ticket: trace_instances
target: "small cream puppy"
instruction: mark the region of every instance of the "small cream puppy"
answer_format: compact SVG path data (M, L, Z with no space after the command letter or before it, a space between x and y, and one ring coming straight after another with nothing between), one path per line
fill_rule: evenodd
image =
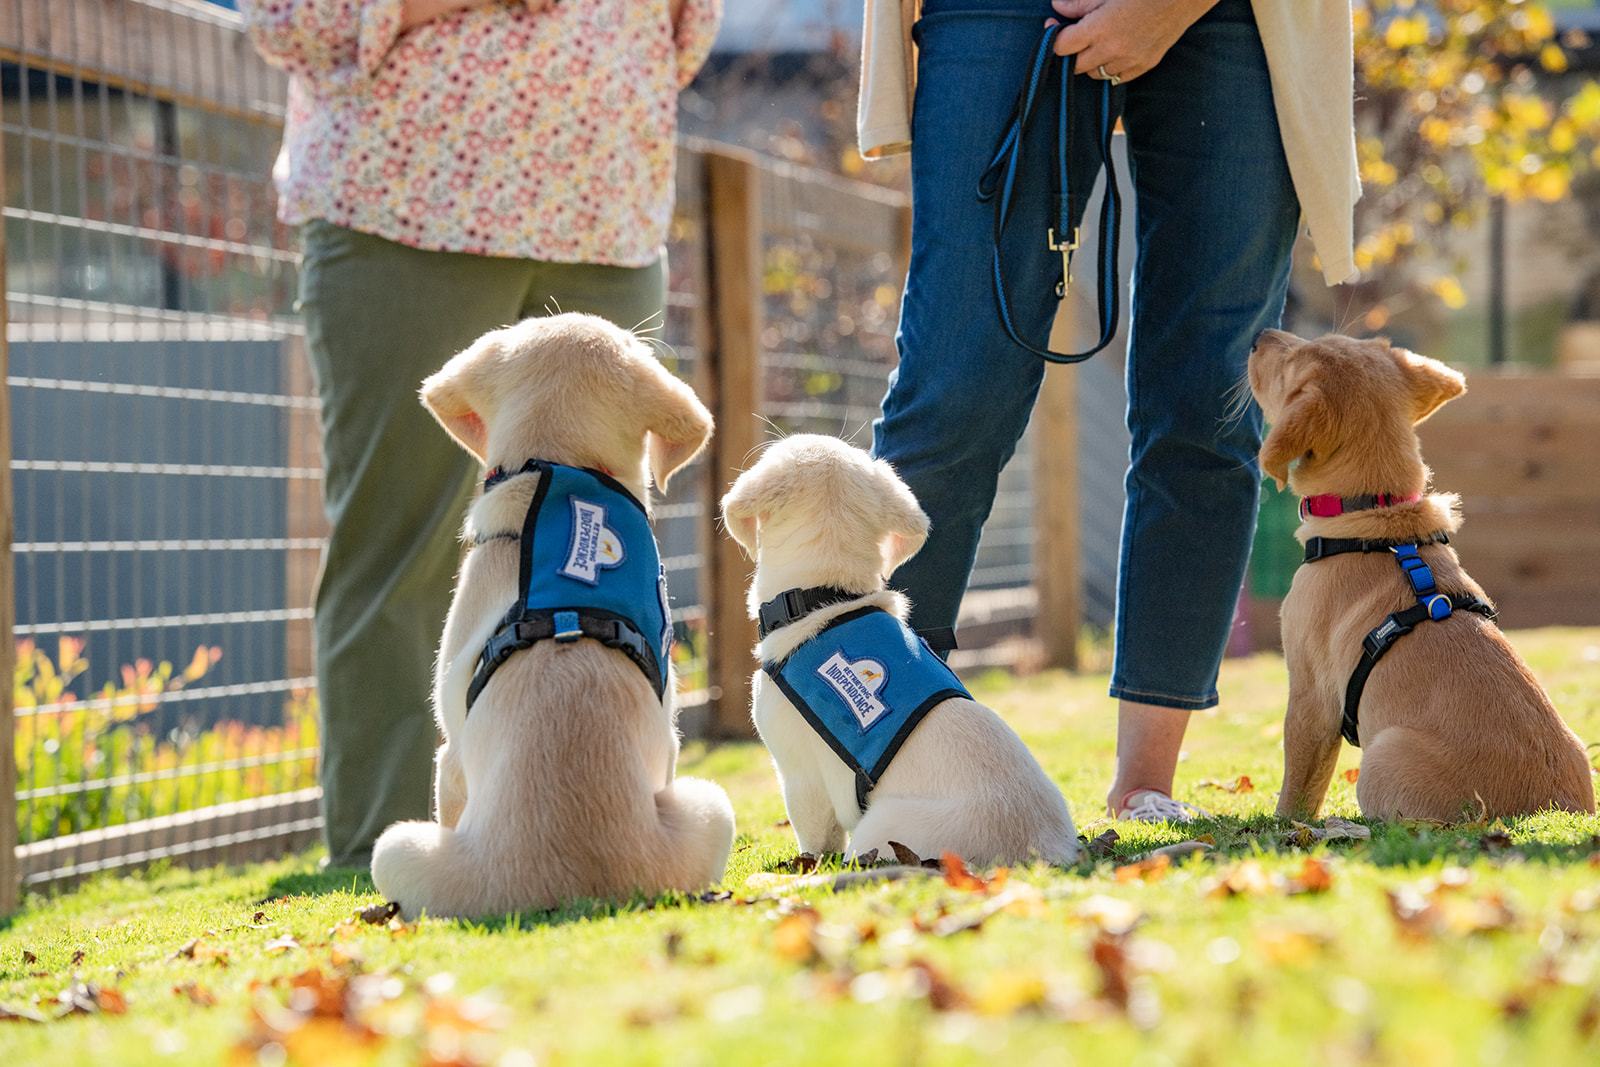
M371 869L376 887L408 916L475 917L522 909L547 909L572 899L696 889L721 879L730 849L735 819L725 791L711 782L674 775L679 743L670 675L663 701L626 655L587 638L566 644L548 639L511 655L467 713L466 694L479 654L518 595L520 530L541 474L533 472L507 479L483 495L468 512L464 537L469 545L447 619L437 663L434 702L444 741L437 758L436 822L402 822L389 827L376 843ZM592 315L564 314L530 320L486 334L422 384L422 402L457 441L486 465L516 472L530 458L606 471L648 506L647 475L659 486L701 451L712 430L712 418L688 386L675 379L634 335Z
M854 774L763 671L754 675L753 719L772 757L800 850L816 854L845 851L847 831L850 856L876 851L887 857L893 840L928 858L950 851L973 863L1075 862L1081 850L1066 802L1022 741L994 711L970 699L948 698L937 704L911 733L871 793L865 813L859 808ZM886 588L885 577L921 548L928 534L928 518L890 465L830 436L797 435L771 443L754 466L739 477L721 503L727 531L757 563L748 603L753 617L762 603L789 589L829 585L862 593L859 598L831 604L769 634L755 650L763 663L779 663L838 616L870 604L904 619L909 606L904 596Z

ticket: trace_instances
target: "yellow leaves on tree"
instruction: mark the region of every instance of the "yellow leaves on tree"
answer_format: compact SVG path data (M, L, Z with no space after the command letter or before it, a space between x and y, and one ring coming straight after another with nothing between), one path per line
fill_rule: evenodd
M1574 179L1600 165L1600 84L1554 79L1568 69L1567 47L1585 46L1587 39L1577 31L1562 38L1546 6L1536 0L1458 0L1422 7L1408 0L1356 0L1353 15L1357 85L1358 166L1366 194L1358 206L1356 266L1366 274L1381 273L1383 287L1391 293L1410 288L1430 294L1450 309L1464 306L1466 296L1458 283L1427 264L1443 250L1448 230L1471 227L1479 218L1488 196L1555 203L1570 195Z

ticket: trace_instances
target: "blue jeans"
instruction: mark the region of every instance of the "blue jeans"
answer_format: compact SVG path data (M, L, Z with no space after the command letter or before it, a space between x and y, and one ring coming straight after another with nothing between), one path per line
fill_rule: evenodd
M1112 696L1145 703L1195 710L1216 704L1216 680L1246 564L1257 509L1260 413L1252 407L1241 419L1225 418L1226 392L1241 379L1254 337L1281 321L1299 209L1277 127L1266 61L1248 0L1222 0L1187 31L1154 70L1113 91L1126 132L1136 203L1136 248L1127 372L1131 450L1121 548ZM975 189L1006 123L1050 10L1041 0L927 0L915 32L920 48L912 149L912 250L897 339L900 357L874 428L874 452L896 465L933 521L928 545L893 577L913 601L912 623L936 644L952 629L1002 468L1013 454L1040 388L1044 364L1009 340L998 319L991 273L993 205L978 202ZM1014 320L1022 336L1042 345L1055 312L1060 259L1045 243L1053 204L1054 92L1045 93L1053 108L1032 132L1004 250ZM1090 109L1099 105L1098 84L1083 79L1076 87L1071 187L1086 194L1097 172ZM1075 284L1094 285L1094 263L1077 262Z

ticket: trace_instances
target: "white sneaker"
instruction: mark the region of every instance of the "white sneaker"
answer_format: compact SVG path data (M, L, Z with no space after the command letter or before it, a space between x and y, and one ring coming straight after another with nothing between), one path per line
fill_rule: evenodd
M1193 805L1173 799L1170 795L1155 789L1144 789L1134 791L1124 796L1115 816L1121 820L1155 823L1165 822L1177 824L1187 824L1198 818L1208 817L1208 813Z

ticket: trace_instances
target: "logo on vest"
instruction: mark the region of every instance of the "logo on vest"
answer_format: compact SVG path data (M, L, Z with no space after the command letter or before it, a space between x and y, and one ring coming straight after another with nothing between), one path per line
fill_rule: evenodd
M841 652L835 652L815 672L836 692L851 710L864 730L869 728L882 718L887 709L877 695L886 683L886 671L882 663L870 658L851 661Z
M605 525L606 511L604 506L572 496L572 537L567 559L559 571L561 575L593 585L598 585L600 570L618 567L623 563L625 554L621 537Z

